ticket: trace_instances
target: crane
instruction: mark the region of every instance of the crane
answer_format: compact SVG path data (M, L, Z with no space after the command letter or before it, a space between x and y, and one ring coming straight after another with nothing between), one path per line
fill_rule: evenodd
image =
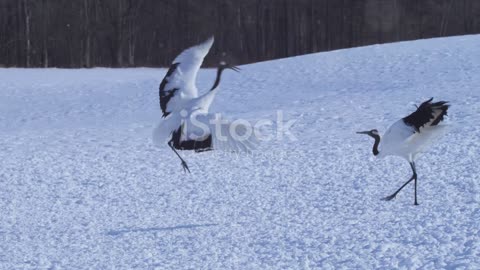
M445 101L433 102L433 97L419 105L416 111L392 124L381 138L377 129L366 131L357 132L357 134L364 134L374 138L374 144L372 150L374 156L383 157L391 155L401 157L408 161L413 172L411 178L406 182L396 191L391 195L382 199L388 201L395 198L398 193L408 184L414 180L415 199L413 204L418 205L417 196L417 173L415 163L417 155L421 152L431 143L441 135L445 125L439 125L447 114L447 111L450 105Z
M208 113L210 106L217 92L223 70L230 69L238 72L239 68L222 61L218 66L214 84L206 93L199 95L195 84L197 75L204 58L208 53L214 41L213 36L201 43L185 50L174 59L159 87L160 108L162 112L161 120L153 132L153 140L155 145L160 147L166 143L181 160L181 164L185 172L190 172L188 165L176 150L192 150L196 152L201 152L216 149L227 149L231 151L249 151L255 148L257 141L254 135L252 127L242 122L240 124L224 119L217 114Z

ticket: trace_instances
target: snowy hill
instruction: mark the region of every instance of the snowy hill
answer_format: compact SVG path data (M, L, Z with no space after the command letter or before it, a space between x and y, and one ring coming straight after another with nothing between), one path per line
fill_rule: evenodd
M167 70L150 68L69 70L59 69L0 69L0 269L332 269L337 268L370 269L377 268L480 269L480 128L480 39L478 35L380 45L315 54L242 66L242 73L226 72L212 110L223 112L230 117L252 120L277 119L277 110L282 112L284 121L297 120L291 130L297 141L286 138L263 143L255 154L234 156L215 152L183 154L193 174L184 174L178 159L169 149L154 148L150 135L160 116L157 88ZM447 135L417 161L420 206L413 206L413 187L409 186L392 202L380 201L410 177L410 168L405 161L394 158L376 160L371 154L372 141L354 132L375 128L383 133L390 124L413 111L415 105L431 97L450 101ZM215 70L202 70L199 75L198 89L208 89L214 78Z

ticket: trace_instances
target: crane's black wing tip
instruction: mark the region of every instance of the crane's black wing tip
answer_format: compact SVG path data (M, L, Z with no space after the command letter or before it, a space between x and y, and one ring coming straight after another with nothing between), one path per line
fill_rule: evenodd
M169 89L165 89L169 80L170 76L176 71L178 66L181 63L177 62L171 65L165 76L159 86L159 92L160 106L161 110L163 113L163 117L165 117L170 113L166 111L168 103L178 89L178 88Z
M438 125L444 118L447 114L448 109L450 106L447 101L440 101L432 103L433 97L425 101L418 107L416 111L404 118L403 119L405 124L414 128L416 132L420 132L420 128L426 125L433 126Z

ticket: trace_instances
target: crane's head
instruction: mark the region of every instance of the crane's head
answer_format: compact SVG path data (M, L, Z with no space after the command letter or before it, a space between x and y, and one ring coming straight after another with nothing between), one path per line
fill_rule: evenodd
M240 69L237 67L229 64L224 61L221 61L219 64L217 72L216 80L215 80L214 84L210 90L211 91L213 90L219 85L221 76L223 71L226 69L231 69L237 72L239 72Z
M378 147L380 142L380 136L378 132L379 131L375 129L371 129L373 130L367 131L355 132L358 134L365 134L375 139L375 142L372 151L375 156L377 156L379 153Z
M378 130L374 129L373 129L369 131L367 131L355 132L358 134L363 134L368 135L374 138L379 136L379 134Z
M229 64L223 61L222 60L219 64L218 69L220 72L226 69L231 69L237 72L241 71L239 70L241 69L237 67Z

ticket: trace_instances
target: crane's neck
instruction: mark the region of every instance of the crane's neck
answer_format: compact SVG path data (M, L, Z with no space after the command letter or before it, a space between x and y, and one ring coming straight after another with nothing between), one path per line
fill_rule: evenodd
M225 69L225 67L223 66L219 66L217 70L217 73L215 81L212 87L211 87L210 91L198 98L197 103L198 107L199 107L207 111L208 111L209 108L219 88L217 88L220 82L222 73Z
M216 79L211 89L209 90L212 91L217 88L220 82L221 77L222 73L225 68L220 66L217 70L217 74Z
M378 147L381 139L379 135L377 134L373 134L371 135L375 140L374 144L372 150L372 151L375 157L376 156L379 154Z
M211 104L212 104L213 100L219 89L220 88L216 88L211 90L198 98L197 97L196 103L196 107L200 108L206 111L208 111Z

